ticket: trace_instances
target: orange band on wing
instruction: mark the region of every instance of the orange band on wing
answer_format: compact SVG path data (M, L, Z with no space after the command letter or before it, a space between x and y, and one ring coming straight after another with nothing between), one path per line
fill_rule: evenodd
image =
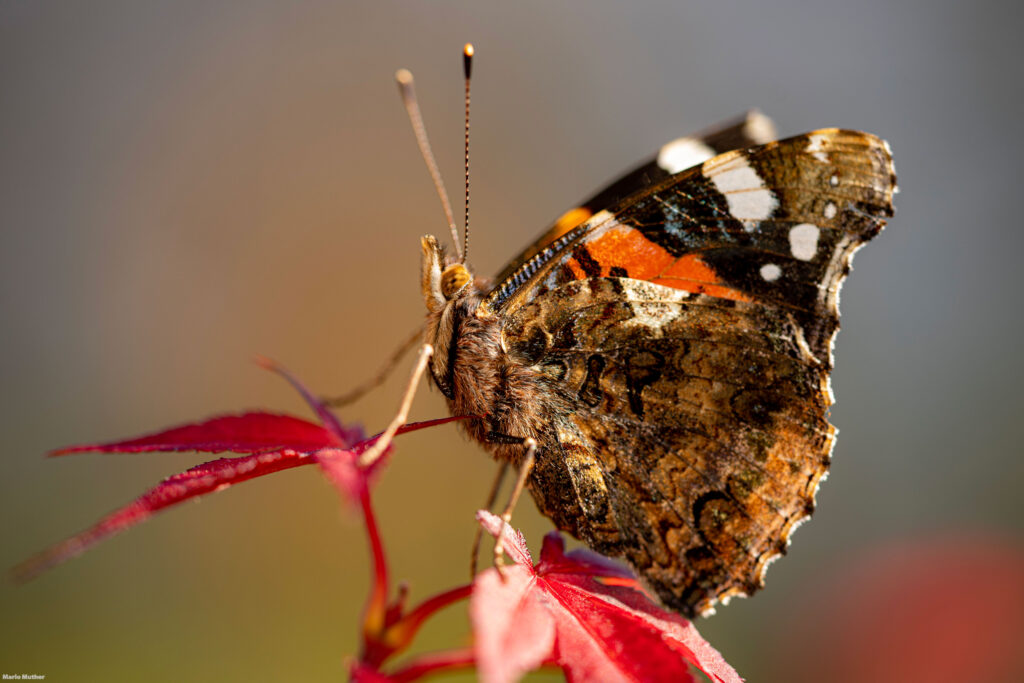
M725 284L714 269L694 254L676 258L662 247L648 239L638 230L622 226L617 226L583 244L592 259L600 265L601 276L610 277L612 269L624 269L628 278L651 281L656 284L694 293L701 293L720 298L742 301L752 301L750 296ZM586 271L574 255L566 263L575 276L580 279L587 277Z
M691 254L678 259L667 269L651 281L658 284L697 293L701 293L720 298L741 301L753 301L751 297L745 293L725 285L717 273L696 254Z
M601 267L601 274L608 277L612 268L623 268L629 277L634 279L649 280L671 266L675 258L662 247L649 240L637 230L623 226L615 226L599 236L583 243L588 252Z

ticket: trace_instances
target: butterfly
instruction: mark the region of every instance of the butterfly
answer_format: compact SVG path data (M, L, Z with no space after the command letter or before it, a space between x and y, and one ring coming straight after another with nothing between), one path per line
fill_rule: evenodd
M888 145L870 133L827 128L776 142L771 121L755 111L720 128L668 143L658 154L560 218L490 283L476 277L432 237L423 237L423 289L428 310L425 337L434 349L426 367L453 414L483 416L464 424L470 435L502 462L529 469L526 485L542 514L598 552L626 559L663 603L688 616L707 613L716 602L759 590L769 563L786 551L792 531L814 511L816 489L828 470L836 430L828 422L833 341L839 326L839 291L855 251L879 232L892 212L896 181Z

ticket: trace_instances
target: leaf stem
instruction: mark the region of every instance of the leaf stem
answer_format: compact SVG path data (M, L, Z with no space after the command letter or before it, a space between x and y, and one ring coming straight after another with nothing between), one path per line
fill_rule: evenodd
M370 499L369 487L364 483L360 488L359 499L366 527L373 563L373 575L371 591L364 610L363 625L363 650L362 661L378 664L388 655L387 648L381 648L381 640L386 627L387 603L389 584L387 561Z
M398 683L406 683L443 670L448 671L472 668L475 664L474 652L472 648L462 648L425 654L414 658L389 675L389 680Z
M392 654L405 649L412 641L423 623L438 611L460 600L468 598L472 592L472 584L467 584L447 591L427 599L412 610L398 621L388 628L386 636L387 642L392 648Z

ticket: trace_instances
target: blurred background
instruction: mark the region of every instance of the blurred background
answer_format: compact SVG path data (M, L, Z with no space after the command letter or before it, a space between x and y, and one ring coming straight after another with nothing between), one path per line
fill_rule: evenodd
M672 138L757 107L775 119L783 136L831 125L869 130L891 141L902 190L891 226L859 254L843 293L843 329L836 347L834 422L841 432L817 513L753 599L735 601L697 626L749 681L895 680L895 659L922 651L907 680L959 680L1021 680L1024 602L1021 408L1023 308L1017 296L1024 241L1020 223L1022 68L1017 5L1003 2L594 2L45 2L0 1L0 358L0 566L7 567L89 524L162 478L205 459L191 454L43 458L55 446L131 436L208 415L261 407L309 416L293 390L249 361L258 352L286 364L320 393L341 393L370 376L422 319L418 237L429 232L445 238L444 220L392 81L398 66L416 73L426 124L457 206L462 164L461 45L474 42L472 265L482 274L495 273L554 217ZM355 648L368 568L362 528L312 467L260 479L163 515L24 586L0 584L0 672L46 674L49 681L337 680ZM410 579L413 601L466 580L474 511L485 499L495 466L481 449L445 427L404 437L375 497L395 577ZM342 415L378 432L395 410L410 361L393 380ZM468 627L457 608L423 631L420 650L461 644ZM549 525L527 501L515 516L535 551ZM446 415L440 394L422 390L415 403L416 420Z

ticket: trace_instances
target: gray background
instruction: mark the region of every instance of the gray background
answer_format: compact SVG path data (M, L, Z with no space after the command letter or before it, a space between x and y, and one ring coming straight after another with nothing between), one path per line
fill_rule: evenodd
M1016 4L994 2L514 2L142 2L36 3L0 2L0 387L0 565L7 566L89 523L164 476L203 460L193 455L84 456L49 462L41 454L62 444L127 436L207 415L257 406L306 414L289 388L247 361L255 352L278 358L322 392L342 391L365 378L417 324L424 309L418 289L419 235L446 229L391 79L397 66L413 69L441 167L457 198L461 167L460 45L471 39L478 49L474 89L472 265L493 274L551 219L669 139L757 106L776 120L783 136L831 125L869 130L892 142L902 191L891 227L860 253L843 293L843 330L837 341L833 421L841 431L831 475L818 496L819 510L756 598L732 604L699 628L750 680L795 680L777 639L793 625L804 591L879 547L954 534L989 535L1018 548L1024 527L1019 272L1024 249L1020 218L1022 77ZM0 671L49 674L48 680L302 680L334 677L354 650L367 569L361 528L314 472L303 470L263 479L161 517L24 587L0 586ZM494 466L480 449L446 428L404 438L376 497L396 576L410 578L415 599L465 580L473 511L484 499ZM344 415L382 429L398 400L401 382L393 381ZM423 633L423 649L457 645L466 626L454 612ZM535 549L548 525L527 502L515 518ZM415 403L418 420L446 413L438 394L424 391Z

